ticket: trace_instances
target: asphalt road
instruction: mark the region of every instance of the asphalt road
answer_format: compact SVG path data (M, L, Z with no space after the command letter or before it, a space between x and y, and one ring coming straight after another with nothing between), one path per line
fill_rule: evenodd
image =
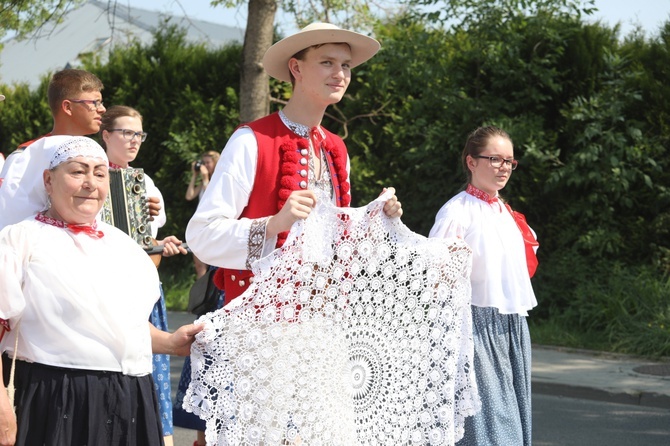
M569 398L538 394L533 394L533 446L540 446L666 446L670 445L670 410L643 406L611 403L574 398Z
M670 442L670 410L619 404L535 394L533 398L533 446L540 446L668 446ZM185 429L175 428L175 446L191 446L195 438L195 432Z

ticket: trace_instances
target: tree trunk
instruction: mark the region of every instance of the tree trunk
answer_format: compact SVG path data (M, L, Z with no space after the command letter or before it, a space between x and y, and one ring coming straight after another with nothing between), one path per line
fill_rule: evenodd
M262 66L262 58L265 52L273 44L274 19L277 9L277 0L249 0L247 22L243 47L240 86L240 120L242 124L263 117L269 113L269 79Z

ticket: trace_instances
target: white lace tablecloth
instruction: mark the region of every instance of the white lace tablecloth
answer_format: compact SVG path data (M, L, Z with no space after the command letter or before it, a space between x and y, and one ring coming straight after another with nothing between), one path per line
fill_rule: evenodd
M428 239L410 231L399 219L388 219L382 212L384 196L363 208L337 208L322 199L307 220L294 226L284 246L253 265L256 280L246 292L227 307L199 318L198 322L206 324L192 348L192 378L183 406L205 420L207 445L429 445L451 445L463 436L464 417L473 415L480 407L474 378L469 276L472 253L462 240Z

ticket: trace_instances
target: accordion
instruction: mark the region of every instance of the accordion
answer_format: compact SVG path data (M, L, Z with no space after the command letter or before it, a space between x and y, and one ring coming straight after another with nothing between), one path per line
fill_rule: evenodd
M100 213L101 220L116 227L126 233L145 249L150 250L153 244L150 227L149 215L147 204L145 176L143 170L138 168L128 168L126 169L109 169L110 181L110 191Z

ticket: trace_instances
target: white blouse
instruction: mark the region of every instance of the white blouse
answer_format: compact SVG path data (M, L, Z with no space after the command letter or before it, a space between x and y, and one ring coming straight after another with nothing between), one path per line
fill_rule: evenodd
M166 215L165 204L163 197L160 191L157 187L152 179L145 173L145 179L146 193L147 197L159 197L159 203L160 207L159 213L151 222L150 220L150 225L152 236L155 240L157 238L158 230L165 225L167 219Z
M517 224L503 202L499 199L494 203L490 204L463 191L452 198L439 210L429 236L442 238L457 237L463 238L473 251L473 262L471 275L472 293L472 304L481 307L496 307L501 314L516 314L527 316L527 312L537 305L527 268L524 242Z
M148 320L154 304L159 298L159 285L157 271L151 260L138 244L121 231L105 223L98 223L98 229L104 232L104 238L95 239L83 233L75 234L68 230L40 222L31 217L17 224L9 226L0 231L0 318L8 320L13 331L6 332L0 347L11 355L14 349L15 333L19 332L17 359L65 368L114 371L136 376L149 374L152 370L152 349Z

